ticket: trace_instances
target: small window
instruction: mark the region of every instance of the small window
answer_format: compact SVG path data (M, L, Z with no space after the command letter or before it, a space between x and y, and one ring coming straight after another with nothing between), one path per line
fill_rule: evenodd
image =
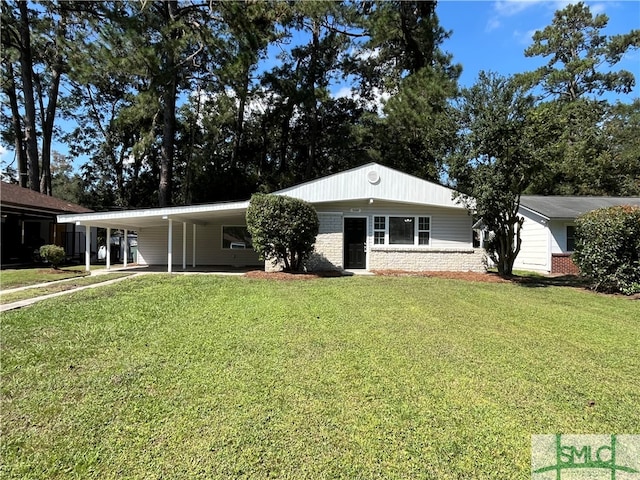
M415 227L415 217L389 217L389 244L396 245L414 245Z
M383 245L385 242L386 218L382 216L375 216L374 219L374 244L379 245Z
M222 249L253 249L251 238L246 226L222 226Z
M566 229L566 250L569 252L573 252L575 249L575 226L567 226Z
M429 245L430 235L430 217L418 217L418 245Z

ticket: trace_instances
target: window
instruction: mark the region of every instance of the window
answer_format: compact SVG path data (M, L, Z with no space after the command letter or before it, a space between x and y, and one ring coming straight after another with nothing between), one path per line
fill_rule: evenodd
M382 245L385 243L386 221L386 217L380 216L376 216L374 219L374 245Z
M394 245L414 245L414 233L415 217L389 217L389 244Z
M430 235L430 217L418 217L418 245L429 245Z
M246 226L222 226L222 249L253 249L251 238Z
M569 253L575 250L575 226L567 226L566 229L566 249Z
M374 239L374 245L403 245L426 246L430 245L430 217L398 216L374 216L373 221L374 227L373 231Z

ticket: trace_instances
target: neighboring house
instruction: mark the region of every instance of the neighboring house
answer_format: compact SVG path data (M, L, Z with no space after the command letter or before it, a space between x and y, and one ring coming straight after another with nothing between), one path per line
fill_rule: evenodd
M485 271L483 250L472 248L472 218L464 207L452 200L452 189L414 177L375 163L365 165L273 193L298 198L313 204L318 213L320 225L314 253L308 267L314 270L337 269L381 270L386 269L422 271L436 270ZM245 213L250 201L58 216L59 222L108 228L108 237L112 230L138 231L137 263L147 265L166 265L168 272L176 266L196 268L200 266L265 266L251 246L251 241L246 229Z
M64 214L81 214L93 211L76 204L50 196L45 195L17 185L1 182L0 187L0 207L2 222L1 245L1 266L31 262L36 249L45 244L55 244L63 247L68 257L80 256L84 251L85 246L84 229L77 232L75 224L71 225L56 222L57 215Z
M514 269L537 271L547 273L575 274L579 271L570 259L575 245L575 221L578 216L596 209L621 205L635 205L640 206L640 197L592 197L560 196L526 196L522 195L519 213L525 218L521 234L522 242L521 249L514 265Z

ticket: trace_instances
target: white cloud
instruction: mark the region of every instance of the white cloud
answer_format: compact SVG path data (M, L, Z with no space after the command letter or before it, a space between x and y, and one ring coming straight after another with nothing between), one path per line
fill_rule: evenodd
M498 16L507 17L516 15L529 8L536 5L541 3L545 3L545 0L499 0L494 3L494 10Z
M368 109L375 108L377 112L380 116L384 116L383 112L384 106L391 96L389 92L384 91L376 87L372 89L372 100L363 99L355 89L347 86L343 86L337 91L331 94L333 98L349 98L359 103L364 107Z
M530 45L533 41L533 36L536 31L545 29L542 26L541 28L531 29L525 32L522 32L516 29L513 33L514 37L519 44L526 45Z
M492 17L494 18L489 19L485 28L485 32L490 32L498 28L502 25L501 21L496 17Z

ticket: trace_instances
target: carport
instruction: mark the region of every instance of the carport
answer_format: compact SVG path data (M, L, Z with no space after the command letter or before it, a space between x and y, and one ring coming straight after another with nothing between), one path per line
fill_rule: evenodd
M206 253L224 248L215 243L213 235L200 237L201 244L198 244L199 229L209 229L210 233L220 231L219 236L222 240L223 228L217 229L213 226L222 225L226 222L238 224L240 217L244 225L244 215L249 204L249 201L198 205L103 212L97 213L58 215L58 223L68 223L85 228L87 232L93 227L106 228L106 244L110 245L111 235L114 230L123 230L126 250L127 234L132 231L138 232L138 249L146 250L148 258L165 258L166 269L169 274L174 268L175 253L181 254L181 262L182 270L186 270L189 256L192 270L198 267L199 259L213 258ZM89 272L91 254L89 240L85 246L85 269ZM106 269L111 267L111 253L108 247L106 259ZM146 236L153 240L143 244L145 237L141 232L152 232ZM165 237L158 242L159 231ZM227 256L235 258L235 254L227 252ZM127 259L125 255L124 266L127 266ZM179 251L174 253L177 244ZM165 252L161 253L162 248Z

